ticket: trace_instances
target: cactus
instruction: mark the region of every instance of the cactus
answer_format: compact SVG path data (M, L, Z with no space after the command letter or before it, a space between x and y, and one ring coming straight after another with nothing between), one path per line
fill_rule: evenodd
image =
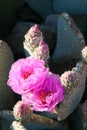
M26 34L25 36L25 40L23 44L24 44L24 46L26 57L30 55L29 54L33 57L38 58L44 60L45 60L46 64L49 58L49 48L47 43L43 41L43 36L41 30L40 30L38 25L36 24L32 26Z
M87 41L87 37L86 39L87 35L87 31L86 30L87 26L86 22L87 24L87 15L72 15L72 17L74 20L76 24L80 30L81 32L84 36L86 41Z
M31 114L32 116L32 111L30 110L29 105L22 102L23 101L18 101L13 108L13 114L16 120L24 123L25 122L29 121L30 117Z
M67 61L69 59L69 60L73 58L80 59L82 58L82 59L86 59L86 47L85 47L85 41L84 41L84 38L83 35L80 33L79 29L76 27L75 23L73 21L68 14L63 13L62 15L58 16L59 24L57 26L59 26L59 28L58 29L61 33L60 33L60 35L59 35L59 33L58 33L58 36L60 36L60 37L58 37L58 39L61 42L63 38L63 37L61 37L63 33L63 34L66 35L66 39L64 40L63 41L62 44L59 43L58 42L56 48L52 57L51 57L54 58L54 62L57 62L58 65L58 61L62 61L63 62L63 60ZM67 71L61 75L61 81L63 86L65 87L65 97L64 100L61 102L58 107L57 115L58 114L58 121L60 121L66 119L74 110L77 106L78 105L83 95L85 89L85 81L86 81L86 76L87 76L87 66L84 64L83 60L81 62L79 62L76 64L76 67L73 67L71 71ZM63 32L61 32L61 27L62 27L62 25L65 26L66 28L63 27L62 31L63 30ZM61 55L59 55L59 59L55 59L58 58L58 53L61 54ZM63 50L64 53L63 54L61 53L62 51L60 50L65 49ZM70 38L68 39L69 33L70 33ZM72 40L72 36L74 36L74 39ZM75 50L74 47L77 47L77 49ZM38 53L38 51L36 51L36 55ZM64 33L65 30L64 29L66 29L66 32ZM67 41L67 38L69 41ZM68 42L65 42L65 40ZM64 45L64 47L63 48L62 47ZM68 48L68 46L71 48ZM82 55L80 55L80 52ZM69 54L69 56L66 55ZM49 20L48 23L49 23Z
M65 71L61 76L61 82L62 84L65 88L66 92L71 90L72 89L76 86L77 86L78 82L78 78L79 76L77 75L79 74L74 71Z
M83 126L85 130L87 129L87 100L84 100L86 101L81 104L80 105L80 115L82 120Z
M85 36L87 37L87 32L86 34L87 30L86 32L87 24L86 25L87 21L87 1L85 0L81 1L83 0L65 0L67 1L61 0L63 1L59 0L46 0L48 1L42 0L35 0L37 1L31 0L27 0L27 3L30 4L28 5L32 7L34 11L42 17L40 18L46 19L49 15L53 14L57 14L58 15L64 12L65 12L71 15L75 21L81 31L84 35Z
M14 121L13 112L9 110L2 110L4 111L0 111L0 130L9 130L11 123Z
M84 128L82 122L81 117L79 113L78 109L75 109L75 112L74 110L68 118L69 123L70 121L70 128L73 128L72 129L73 130L84 130ZM71 130L71 129L70 129L70 130Z
M49 27L56 33L57 33L57 23L58 15L56 14L50 14L52 15L48 15L45 20L45 25Z
M40 45L36 48L35 49L33 55L33 57L38 58L44 60L45 60L46 64L49 58L49 48L47 44L48 43L43 42L45 41L40 41L39 44Z
M72 69L72 73L74 71L76 72L78 76L77 75L78 79L78 84L73 87L71 85L71 87L70 91L66 92L65 93L65 97L63 101L63 102L60 103L58 111L58 119L59 121L62 120L66 119L74 110L77 106L79 103L81 99L85 89L85 85L87 73L87 66L81 62L79 62L76 66L76 67ZM65 72L65 76L67 76L66 74ZM66 83L65 86L67 85ZM68 80L67 82L69 82ZM67 78L66 79L67 81ZM70 81L71 83L71 80Z
M81 52L82 60L86 65L87 63L87 46L83 48Z
M20 123L22 122L13 121L12 125L10 127L11 130L28 130Z
M60 64L60 62L63 63L66 61L70 60L71 59L81 59L80 54L80 53L82 49L85 45L85 41L83 36L80 31L75 24L73 20L68 14L64 13L58 16L57 25L57 42L55 50L53 54L52 59L56 64Z
M25 124L31 122L45 123L49 125L53 124L54 127L58 127L58 122L46 117L42 116L38 114L34 114L29 105L24 103L22 102L24 101L18 101L15 105L13 109L13 114L15 119L23 124Z
M11 50L7 44L8 43L3 42L5 41L0 40L0 109L6 109L10 108L10 110L14 103L14 95L12 91L11 89L10 91L10 89L7 85L8 74L12 63L13 63L14 60L13 55Z
M60 36L61 37L57 37L59 42L56 47L53 55L52 58L54 61L54 62L58 64L59 63L61 64L62 62L67 61L74 58L75 59L81 59L83 57L86 57L86 50L84 38L80 31L75 24L68 14L64 13L59 16L58 17L59 25L58 23L59 28L58 29L59 31L58 36ZM80 101L84 92L85 88L86 74L87 76L86 70L87 70L86 66L83 61L76 63L76 67L72 68L72 70L71 71L67 71L61 75L61 80L62 84L65 88L65 98L63 102L59 104L58 111L58 121L66 119L74 110L76 108ZM38 47L35 49L34 50L34 56L38 55L39 51L35 51ZM66 35L66 39L64 41L63 37L63 33L65 37ZM75 51L74 47L78 48ZM63 29L61 30L62 25L63 25ZM81 49L82 51L82 57L81 55ZM74 37L72 41L72 36Z
M29 30L25 36L25 40L23 44L24 46L26 56L33 55L34 50L37 46L38 47L40 41L43 40L43 36L41 31L40 30L38 25L36 24L37 25L33 25Z
M76 26L72 19L68 14L64 13L60 15L58 15L56 20L57 24L57 31L59 32L57 35L57 43L56 47L52 56L52 60L58 65L64 63L64 61L68 61L72 59L78 60L77 59L81 60L71 70L66 71L61 74L61 82L65 89L64 97L65 96L64 100L57 105L57 109L55 110L56 114L47 112L46 115L44 112L40 113L38 112L32 111L32 108L26 104L25 104L21 101L17 102L14 107L13 110L12 117L14 116L15 119L12 118L11 122L9 124L10 129L15 130L20 129L18 130L23 129L25 130L34 128L34 122L35 124L35 128L38 129L37 125L38 123L39 129L56 129L60 130L61 129L65 129L69 130L66 127L67 122L64 122L64 125L62 125L63 121L67 120L67 116L71 122L75 123L73 120L75 117L77 123L78 123L77 119L80 122L79 116L76 118L75 113L73 112L80 102L82 98L85 88L85 84L87 73L87 48L85 45L84 37ZM25 40L23 44L25 49L28 53L29 54L25 56L30 56L28 55L35 56L33 57L44 59L47 63L47 61L49 57L49 50L48 46L45 42L41 41L43 40L43 36L42 32L37 28L40 26L34 25L35 28L31 28L25 36ZM1 117L2 113L0 113L1 122L4 118L6 113L4 113ZM46 116L53 114L53 118L52 116L48 117ZM49 20L45 22L49 25ZM58 66L55 67L53 66L55 70ZM77 129L79 129L80 128L76 125ZM81 128L80 129L83 129L81 125L80 124ZM53 23L50 24L53 25ZM76 46L76 51L75 49ZM48 66L49 68L49 63Z
M29 119L28 123L25 123L25 125L22 121L22 123L14 119L13 111L9 111L5 110L6 111L0 111L0 123L1 121L0 128L2 130L7 130L5 129L12 130L23 130L21 129L26 130L30 130L28 129L33 130L33 129L38 130L40 129L45 130L43 129L50 130L48 129L53 130L61 130L61 129L65 130L69 130L68 126L68 122L66 121L59 122L54 119L51 119L41 115L35 114L33 112L33 117L31 118L31 122Z

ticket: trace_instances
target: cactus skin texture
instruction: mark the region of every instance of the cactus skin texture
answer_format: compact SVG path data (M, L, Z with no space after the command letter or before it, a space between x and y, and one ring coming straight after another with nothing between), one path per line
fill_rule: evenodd
M81 113L80 112L81 116L81 117L84 129L87 130L87 100L85 100L85 102L80 105L80 109Z
M73 128L72 129L73 130L85 130L83 126L81 117L79 113L78 109L75 109L68 118L68 120L70 124L70 128ZM71 130L71 129L70 129L70 130Z
M13 112L14 111L3 110L5 111L0 111L0 130L63 130L61 129L65 130L69 130L69 128L67 120L65 121L59 122L55 120L45 117L47 114L44 116L36 114L33 114L33 117L30 122L30 119L29 122L24 124L14 119Z
M32 116L32 111L29 106L29 105L22 102L23 101L19 101L14 105L13 110L13 114L16 120L20 122L24 122L22 123L29 121L30 117L31 114Z
M40 41L39 44L40 45L36 48L35 49L33 55L32 54L33 57L41 59L45 61L46 64L50 56L49 55L49 49L48 44L43 41Z
M81 55L83 63L87 64L87 46L86 46L82 49L81 54Z
M77 71L75 72L79 75L78 80L78 84L76 86L72 87L70 91L66 92L65 93L65 98L64 99L60 104L58 108L59 108L58 111L58 120L60 121L65 119L72 113L79 103L83 95L85 89L85 85L87 73L87 66L81 62L79 62L76 66L76 67L71 70L73 71Z
M25 37L25 39L24 43L23 43L26 56L26 57L30 55L32 56L34 51L36 47L38 47L40 41L43 40L43 36L41 31L38 25L36 24L32 26L29 30L24 37Z
M12 125L10 127L11 130L28 130L20 123L22 122L14 121L13 121Z
M52 57L55 62L60 63L60 64L64 62L65 61L63 60L68 61L73 58L77 59L81 59L81 50L85 47L85 43L84 38L80 31L79 30L76 26L72 19L68 14L64 13L58 17L59 23L58 25L60 25L58 29L59 29L58 39L60 42L61 43L57 43L57 45L55 49L54 53ZM62 85L65 87L65 98L63 102L59 104L58 111L58 120L60 121L65 119L72 113L79 103L83 95L85 88L86 74L87 76L86 70L86 66L82 61L75 65L77 66L71 69L73 70L69 71L68 72L68 76L66 73L62 74L66 76L61 76L61 77L63 80L60 81L64 81L65 84ZM65 37L64 38L66 37L66 39L63 39L62 33ZM63 26L62 32L61 30L62 24ZM72 36L74 37L72 40ZM38 52L39 51L35 52L38 53ZM62 40L62 44L61 42ZM65 79L63 79L64 77Z
M11 50L7 44L8 43L3 42L5 41L0 40L0 109L7 109L12 107L14 103L14 95L12 91L11 89L10 91L10 89L7 85L8 74L12 63L13 63L14 60L13 55Z
M52 119L42 116L38 114L34 114L29 105L24 103L23 101L19 101L14 105L13 110L13 115L16 120L16 121L20 122L19 126L21 123L24 125L27 123L35 122L49 125L53 125L54 129L55 128L59 127L59 123L56 121L55 121ZM14 128L15 130L16 128L16 126L13 122L12 124Z
M58 16L57 25L57 42L55 50L52 57L52 60L58 64L61 62L62 63L71 59L80 59L81 57L80 58L80 53L82 49L85 45L85 41L83 36L80 31L75 24L73 20L68 14L64 13L62 13L62 14Z
M61 82L64 87L66 92L69 91L75 87L78 83L78 78L79 76L77 75L79 74L74 71L65 71L61 76Z

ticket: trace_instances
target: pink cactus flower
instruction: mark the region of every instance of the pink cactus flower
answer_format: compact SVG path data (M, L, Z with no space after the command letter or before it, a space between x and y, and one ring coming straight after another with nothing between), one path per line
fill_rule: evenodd
M9 78L7 82L8 86L10 86L13 91L18 94L20 94L20 95L30 91L38 86L43 83L45 79L49 69L44 66L45 62L42 60L30 57L26 58L25 58L17 60L16 62L12 64L11 69L9 73Z
M37 87L32 91L23 95L22 96L22 100L26 103L28 103L31 107L32 105L32 110L39 111L46 111L53 112L55 108L56 105L61 102L64 98L64 89L61 84L59 75L54 74L50 72L49 73L43 83L38 86L40 87Z

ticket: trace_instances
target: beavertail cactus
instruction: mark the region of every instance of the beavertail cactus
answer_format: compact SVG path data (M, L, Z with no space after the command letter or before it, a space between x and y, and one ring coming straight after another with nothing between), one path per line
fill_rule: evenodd
M87 128L87 101L86 99L84 103L82 103L81 108L81 114L83 126L86 130Z
M85 45L85 41L83 36L78 28L75 24L73 20L68 14L64 13L63 13L59 15L57 21L57 42L55 50L53 54L52 59L56 64L60 64L71 59L80 59L81 57L80 58L80 53L83 48Z
M41 31L38 25L36 24L32 26L29 30L25 36L25 40L23 44L24 44L24 48L25 50L26 56L31 55L33 54L31 53L33 53L35 48L38 47L40 41L43 40L43 36Z
M57 33L57 23L58 15L56 14L51 14L50 16L49 14L45 21L45 25L49 27L56 33Z
M53 54L52 59L55 63L60 64L65 61L67 61L73 59L80 59L81 61L81 49L82 51L82 57L86 57L86 50L85 48L85 52L83 48L85 47L85 41L83 36L80 31L77 27L72 19L68 14L64 13L58 16L57 25L57 32L58 30L57 39L57 44L55 50ZM80 101L82 97L83 93L85 89L85 84L87 73L87 68L86 63L85 65L83 61L76 63L76 67L73 67L71 71L67 71L62 74L61 77L61 82L62 84L65 88L65 96L63 101L59 104L58 111L58 119L59 121L67 118L73 111L76 108ZM37 46L36 45L33 51L32 56L46 60L47 60L49 56L48 55L49 49L47 45L42 41L40 41ZM46 47L44 50L44 46ZM46 52L45 50L46 48ZM32 40L32 37L31 38Z
M87 46L85 46L82 50L81 52L82 60L86 65L87 63Z
M12 91L8 86L7 88L7 83L8 75L12 62L13 64L14 58L11 50L7 44L8 43L3 42L5 41L0 40L0 109L7 109L12 107L14 103L14 95Z
M22 127L23 123L29 122L30 123L32 122L41 123L54 126L55 128L59 127L59 123L57 122L63 120L67 118L75 109L79 103L83 95L85 88L85 83L87 75L87 64L87 48L85 47L85 43L83 35L81 34L79 30L76 26L72 19L68 14L64 13L63 14L58 16L56 20L57 20L57 43L56 47L52 56L52 59L57 65L69 60L73 59L77 60L80 59L80 62L77 63L75 67L72 68L72 70L67 71L62 74L61 73L61 78L56 74L52 74L54 73L50 72L50 68L49 66L45 66L49 57L49 48L47 44L43 41L43 36L41 30L40 30L38 25L33 25L25 36L24 47L26 51L28 54L27 56L31 55L31 56L24 59L20 59L16 62L17 64L14 63L12 67L12 71L10 71L9 81L11 81L7 84L12 85L12 89L16 92L21 95L22 99L22 101L17 102L13 109L13 114L15 118L19 122L13 122L11 126L12 129L22 129L26 130L25 127ZM45 111L48 114L54 114L55 111L57 113L56 117L58 120L59 121L53 119L54 118L45 117L44 112L42 115L37 111L41 112ZM41 73L41 74L37 71L43 72L42 69L47 73ZM15 71L13 70L19 66ZM18 126L16 128L16 123L17 123ZM39 61L40 65L39 63L35 61ZM40 59L42 59L41 61L40 63ZM16 86L18 85L19 87Z
M87 66L81 62L78 62L76 66L76 67L73 68L72 71L66 72L61 76L61 79L63 80L61 80L65 88L68 87L69 87L69 90L71 91L66 91L65 94L65 100L64 98L63 102L60 103L58 111L58 119L59 121L64 119L68 117L73 111L79 103L81 99L85 89L85 84L87 73ZM77 75L75 80L77 81L73 81L73 80L74 75L71 75L74 74L76 73L76 75ZM67 73L69 74L68 76L69 77L69 75L72 76L72 78L70 77L71 78L67 78ZM72 80L73 82L71 83ZM69 73L71 72L71 74Z

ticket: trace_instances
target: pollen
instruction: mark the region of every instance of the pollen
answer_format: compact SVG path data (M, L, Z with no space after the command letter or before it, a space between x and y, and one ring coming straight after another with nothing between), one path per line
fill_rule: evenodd
M47 103L46 102L46 97L52 95L50 94L52 93L48 92L41 91L39 97L43 104Z
M21 76L25 79L26 79L34 72L26 72Z

